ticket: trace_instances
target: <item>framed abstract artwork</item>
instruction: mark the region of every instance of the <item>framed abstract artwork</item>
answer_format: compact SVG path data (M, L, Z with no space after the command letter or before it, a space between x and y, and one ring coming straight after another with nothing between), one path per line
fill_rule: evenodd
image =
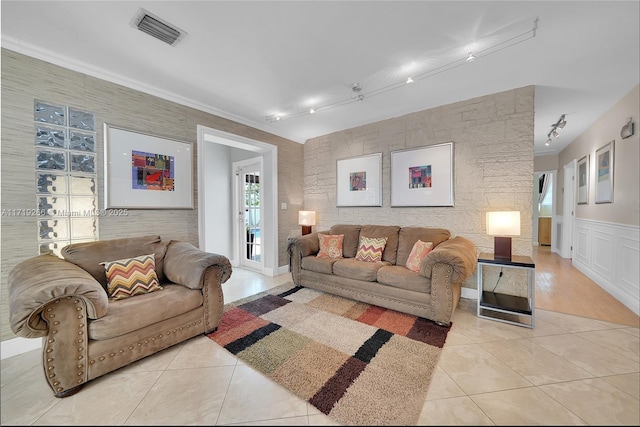
M454 206L453 142L417 148L400 150L391 152L391 207L440 206Z
M105 209L119 208L140 209L193 209L193 143L168 139L111 126L104 123Z
M337 160L336 177L336 188L337 194L336 205L338 207L382 206L382 181L381 177L382 167L382 152L372 154Z
M613 203L614 169L614 139L596 151L595 197L595 204L606 203Z
M588 204L589 180L589 154L580 159L577 164L578 176L577 204Z

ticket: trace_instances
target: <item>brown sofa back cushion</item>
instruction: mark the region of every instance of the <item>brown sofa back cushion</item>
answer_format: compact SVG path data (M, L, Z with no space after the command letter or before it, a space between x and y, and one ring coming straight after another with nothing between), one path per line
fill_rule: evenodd
M107 280L104 266L100 264L102 262L135 257L153 253L155 256L155 266L156 274L160 283L165 282L165 276L163 270L163 262L166 251L166 246L162 243L160 235L150 235L138 237L95 241L71 244L65 247L60 251L64 259L80 267L90 273L106 290L107 286Z
M396 265L405 266L411 251L416 241L421 240L425 242L433 242L433 249L440 243L449 239L451 235L450 231L442 228L420 227L402 227L399 233L399 240L397 252L397 260Z
M338 224L330 227L330 234L335 235L344 234L343 247L343 256L346 258L354 258L357 252L359 242L359 238L361 226L359 225L342 224Z
M387 261L392 264L396 265L400 226L363 225L360 231L360 235L366 237L387 237L387 242L382 257L382 261Z

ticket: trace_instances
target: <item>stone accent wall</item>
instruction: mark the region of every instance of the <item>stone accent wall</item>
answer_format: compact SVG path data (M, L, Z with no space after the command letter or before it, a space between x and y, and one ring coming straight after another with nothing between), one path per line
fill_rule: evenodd
M513 254L530 256L532 252L532 204L534 152L534 86L528 86L417 112L308 140L304 146L304 209L317 211L317 225L313 230L325 230L335 223L432 226L447 228L455 235L467 237L476 244L480 252L493 252L493 237L486 235L485 213L490 210L519 210L521 214L521 236L513 238ZM449 142L454 142L454 207L414 207L406 208L390 207L390 152L397 150L427 146ZM383 207L336 208L336 160L378 152L382 152ZM476 275L466 282L465 287L476 289ZM520 295L523 289L514 278L515 293ZM500 281L501 286L509 286L506 274Z

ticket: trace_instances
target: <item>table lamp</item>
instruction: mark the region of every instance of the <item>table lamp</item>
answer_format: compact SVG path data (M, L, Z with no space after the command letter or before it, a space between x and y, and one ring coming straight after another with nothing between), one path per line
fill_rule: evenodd
M486 212L486 218L487 234L494 236L494 257L500 259L511 260L512 255L512 241L511 236L520 236L520 211L499 211L497 212Z
M316 217L316 211L299 211L298 220L299 223L302 227L302 235L306 235L312 233L312 226L315 225Z

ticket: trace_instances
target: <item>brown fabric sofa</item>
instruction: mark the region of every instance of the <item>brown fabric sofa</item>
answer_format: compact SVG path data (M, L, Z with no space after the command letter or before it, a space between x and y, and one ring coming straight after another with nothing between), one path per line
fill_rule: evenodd
M429 319L443 325L448 325L460 298L462 284L473 272L477 263L477 251L473 242L461 236L451 237L450 231L441 228L338 224L327 230L288 239L288 248L292 277L295 284L319 290ZM360 235L367 237L388 237L381 262L376 263L355 260ZM319 246L318 233L335 235L344 234L343 259L318 258ZM420 272L414 272L405 266L413 246L418 239L427 242L433 242L433 247L420 266Z
M11 329L20 337L43 339L43 365L45 377L57 398L73 395L87 382L147 356L195 336L215 330L220 322L224 303L221 285L231 277L232 269L229 260L224 256L201 251L190 243L173 240L165 243L156 235L118 239L72 244L62 249L63 259L53 255L42 255L27 259L11 270L8 279ZM118 300L110 300L106 290L107 280L102 262L151 254L155 254L155 272L163 289Z

